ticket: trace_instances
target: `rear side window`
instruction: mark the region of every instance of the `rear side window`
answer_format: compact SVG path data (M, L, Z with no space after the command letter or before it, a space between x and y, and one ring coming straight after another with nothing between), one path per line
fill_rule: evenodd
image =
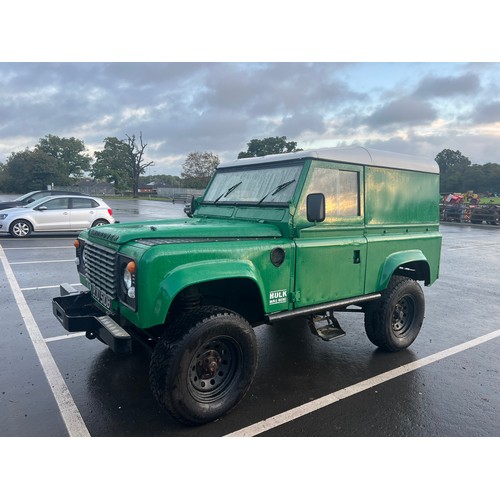
M99 205L95 200L82 198L73 198L72 201L72 208L75 209L95 208L99 206Z

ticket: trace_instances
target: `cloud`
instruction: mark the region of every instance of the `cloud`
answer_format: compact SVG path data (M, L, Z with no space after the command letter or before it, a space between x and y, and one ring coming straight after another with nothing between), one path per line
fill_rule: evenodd
M444 97L448 97L460 95L468 96L477 94L481 86L479 76L473 73L468 73L460 76L434 77L429 76L422 79L414 93L415 97L425 98Z
M436 110L429 103L413 97L408 96L397 99L378 107L364 122L373 127L379 127L406 125L416 125L428 123L436 119L438 115Z
M472 121L476 124L485 124L496 123L500 122L500 101L496 101L492 102L484 103L477 107L471 115Z
M491 153L496 124L500 119L500 102L497 98L500 64L420 63L223 63L124 63L0 63L0 163L12 152L31 147L48 134L82 139L91 151L102 148L105 137L123 137L142 132L145 141L152 146L146 150L158 172L179 173L183 158L193 151L209 151L219 155L223 160L234 159L251 139L285 135L302 147L334 146L342 142L370 143L376 142L398 151L429 152L450 148L467 152L459 140L472 147L474 134L483 148L473 146L478 157L470 159L475 162L499 161L499 158L479 156L482 151ZM484 138L478 130L478 124L488 125L489 136Z

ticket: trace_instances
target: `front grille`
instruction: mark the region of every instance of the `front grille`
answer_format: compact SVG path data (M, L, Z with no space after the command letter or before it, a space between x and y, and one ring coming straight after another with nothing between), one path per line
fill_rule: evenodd
M116 298L116 273L117 253L113 250L87 242L85 243L83 251L83 258L85 269L85 275L90 282L106 293L112 298Z

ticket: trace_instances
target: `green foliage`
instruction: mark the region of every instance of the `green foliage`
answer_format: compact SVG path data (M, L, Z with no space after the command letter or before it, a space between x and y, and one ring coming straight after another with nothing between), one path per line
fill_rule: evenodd
M438 154L435 159L440 166L441 180L440 192L445 193L456 192L463 193L470 191L483 194L490 193L500 193L500 164L488 163L484 165L471 164L471 161L459 151L454 151L446 149Z
M240 152L237 159L242 158L257 157L269 155L300 151L303 149L297 149L297 143L293 141L287 141L286 135L281 137L270 137L263 139L253 139L247 144L248 148L246 152Z
M74 184L76 179L82 177L83 173L90 169L90 158L85 152L85 147L83 141L73 138L60 138L51 134L40 140L33 150L27 149L20 152L12 153L0 170L0 184L2 191L7 192L24 193L32 190L45 189L51 184L59 186L69 186Z
M133 165L133 158L131 149L127 143L115 137L107 137L104 141L104 146L103 150L94 152L95 161L91 168L91 176L95 179L113 183L117 192L132 191L132 179L130 175Z
M35 151L40 151L54 158L57 162L58 171L65 174L68 177L81 178L84 172L89 171L91 159L85 152L85 145L82 141L73 137L69 138L62 138L53 135L49 135L44 138L40 139L38 144L35 147Z
M210 152L191 152L183 163L181 176L185 181L183 184L184 187L197 188L204 188L206 187L211 176L220 162L218 156Z
M138 197L138 191L140 175L143 174L147 167L153 164L153 161L146 163L144 159L144 152L147 145L143 143L142 136L142 132L139 139L140 143L137 143L135 135L127 136L127 140L120 140L115 137L107 137L104 141L104 150L94 152L95 161L91 169L91 174L94 179L103 180L114 183L115 189L119 192L132 191L134 197Z
M45 189L49 184L60 185L70 185L71 180L64 171L60 170L60 165L56 158L42 151L36 149L33 151L27 150L11 154L6 163L2 174L3 180L2 187L5 192L23 193L34 190Z
M444 149L436 156L435 160L438 164L440 168L441 174L450 172L455 171L469 167L471 164L470 160L459 151L453 151L449 149Z

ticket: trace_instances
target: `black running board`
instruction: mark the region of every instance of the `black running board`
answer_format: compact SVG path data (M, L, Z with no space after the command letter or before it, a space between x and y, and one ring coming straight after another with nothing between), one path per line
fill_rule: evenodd
M267 315L266 318L268 323L271 324L284 319L303 316L307 316L333 309L342 309L352 305L357 305L362 303L379 299L382 295L379 293L375 293L348 299L340 300L312 306L308 306L287 311L284 311Z

